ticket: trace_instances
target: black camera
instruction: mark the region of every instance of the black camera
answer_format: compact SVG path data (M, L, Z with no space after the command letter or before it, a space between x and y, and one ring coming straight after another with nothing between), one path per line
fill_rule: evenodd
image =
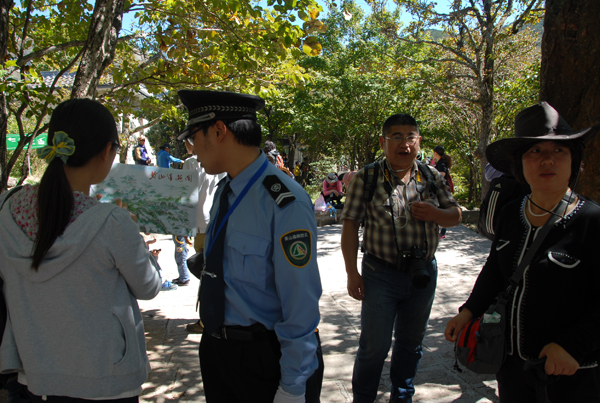
M418 289L423 289L428 285L431 279L427 269L427 263L425 259L426 252L422 249L414 245L410 250L400 251L398 258L398 269L411 275L411 280L414 286Z

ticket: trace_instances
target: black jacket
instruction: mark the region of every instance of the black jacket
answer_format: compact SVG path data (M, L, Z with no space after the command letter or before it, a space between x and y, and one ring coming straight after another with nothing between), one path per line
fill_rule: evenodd
M561 346L583 366L594 365L600 357L600 269L598 249L598 232L600 228L600 205L582 196L574 211L556 223L538 250L524 274L524 278L511 297L512 304L507 307L509 323L509 353L517 354L524 359L537 359L542 348L552 341ZM498 294L506 288L510 277L538 229L531 226L523 214L524 199L509 204L502 210L500 224L487 261L479 275L470 297L464 306L477 317L482 315Z

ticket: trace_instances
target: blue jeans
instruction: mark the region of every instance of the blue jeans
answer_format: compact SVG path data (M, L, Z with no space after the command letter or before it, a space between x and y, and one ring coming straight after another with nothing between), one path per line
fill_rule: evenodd
M190 274L187 265L188 250L186 242L184 236L177 236L173 235L173 239L175 246L175 259L177 266L179 275L179 279L181 282L190 280ZM178 249L181 248L181 251Z
M379 384L384 363L391 345L392 329L395 333L395 340L392 352L391 365L391 402L411 403L415 391L413 383L422 354L422 344L435 294L437 275L437 263L435 259L426 265L431 280L424 290L413 287L409 274L383 266L364 256L362 264L365 297L362 303L361 322L361 332L358 351L354 366L352 384L355 403L374 402Z

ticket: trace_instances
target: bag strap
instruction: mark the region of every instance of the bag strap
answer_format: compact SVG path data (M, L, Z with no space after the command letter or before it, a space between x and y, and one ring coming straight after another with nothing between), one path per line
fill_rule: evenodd
M521 261L509 280L510 283L509 288L518 284L522 278L526 268L528 267L530 262L551 229L554 225L562 216L558 214L558 211L565 209L568 205L567 201L563 198L555 208L550 217L539 231L531 246ZM572 199L569 196L569 201ZM525 203L527 203L526 199Z

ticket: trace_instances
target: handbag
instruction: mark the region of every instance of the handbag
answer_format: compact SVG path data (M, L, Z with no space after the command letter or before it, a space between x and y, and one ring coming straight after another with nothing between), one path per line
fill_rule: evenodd
M519 284L527 267L551 228L561 216L557 212L569 205L564 198L555 208L552 215L547 221L537 235L531 246L510 278L508 287L500 293L494 302L481 317L471 320L460 333L455 346L455 359L468 369L479 374L496 374L500 369L506 357L506 311L511 291ZM455 361L455 369L462 372Z
M196 253L187 259L186 261L188 269L196 278L201 279L204 263L204 250L201 250L197 253Z

